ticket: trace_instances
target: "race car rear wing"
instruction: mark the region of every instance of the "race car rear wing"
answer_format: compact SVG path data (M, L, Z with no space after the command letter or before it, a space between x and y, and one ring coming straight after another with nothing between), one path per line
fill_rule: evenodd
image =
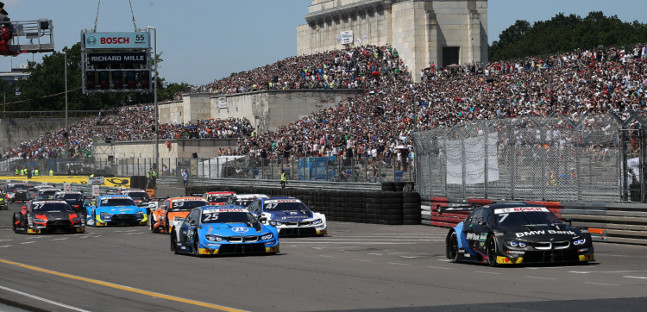
M477 204L475 203L461 204L453 204L451 203L444 207L439 204L437 206L437 210L439 214L446 212L468 211L471 211L477 208Z

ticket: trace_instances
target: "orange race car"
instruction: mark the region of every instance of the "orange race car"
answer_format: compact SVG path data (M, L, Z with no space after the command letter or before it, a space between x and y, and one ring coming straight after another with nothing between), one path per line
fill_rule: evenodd
M183 197L174 197L165 199L159 207L151 211L150 226L151 233L170 233L174 228L179 227L184 219L193 208L208 205L210 204L203 198L195 196L187 196Z
M210 205L216 205L214 206L229 204L227 203L232 203L235 198L236 193L235 192L225 191L213 191L202 194L202 198L203 198L208 201Z

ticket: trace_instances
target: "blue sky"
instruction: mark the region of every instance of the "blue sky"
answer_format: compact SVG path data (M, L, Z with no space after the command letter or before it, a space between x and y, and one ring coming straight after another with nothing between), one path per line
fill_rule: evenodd
M227 76L231 73L258 67L296 54L296 26L305 23L304 17L312 0L131 0L137 28L155 27L158 32L157 50L165 61L160 64L160 75L170 82L186 82L192 84L202 84ZM622 21L647 23L647 0L488 0L489 42L496 40L501 32L519 19L531 22L550 19L558 13L575 14L585 17L590 11L602 11L606 16L617 15ZM80 41L80 30L94 28L98 0L2 0L12 20L32 20L44 17L53 20L55 37L54 41L57 52ZM97 32L133 32L134 28L128 0L103 0L100 5ZM0 72L6 72L32 60L39 63L41 55L26 54L15 57L0 57Z

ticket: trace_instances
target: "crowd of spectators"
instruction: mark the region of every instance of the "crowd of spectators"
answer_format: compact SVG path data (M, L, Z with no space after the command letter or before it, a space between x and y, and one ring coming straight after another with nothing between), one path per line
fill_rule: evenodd
M645 110L647 103L645 88L647 84L647 46L638 45L630 51L613 47L593 50L579 50L552 56L535 57L483 65L452 66L437 68L432 64L420 73L422 82L415 84L395 49L389 46L365 46L289 58L197 87L199 91L228 94L266 90L353 88L366 91L334 107L323 110L272 131L257 135L247 119L210 119L187 124L160 124L160 138L165 139L219 138L238 138L237 149L222 152L228 154L283 158L309 156L340 156L344 158L366 158L371 164L380 161L389 164L402 164L413 150L409 136L414 129L424 130L452 126L474 120L517 117L531 115L539 116L562 115L576 121L585 113L602 114L608 111L622 113L632 110ZM117 141L131 141L153 139L152 105L122 108L118 114L91 118L72 125L67 133L63 130L47 134L9 151L5 156L47 157L80 156L92 148L92 138L112 138ZM64 149L65 135L69 138L70 148Z
M71 158L88 157L92 155L95 142L132 141L150 140L154 139L154 105L135 105L123 107L114 111L102 111L98 115L84 118L78 122L70 123L68 130L62 129L45 133L35 139L21 143L19 147L9 149L3 154L3 158L19 157L28 159L51 158ZM184 124L180 123L160 124L159 138L163 140L179 139L233 138L241 136L251 136L254 130L247 119L228 118L230 119L212 119Z

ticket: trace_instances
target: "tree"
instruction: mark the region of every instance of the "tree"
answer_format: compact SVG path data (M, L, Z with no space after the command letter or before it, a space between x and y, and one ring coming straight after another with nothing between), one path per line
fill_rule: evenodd
M65 107L65 58L67 53L68 101L68 110L89 110L110 109L120 106L141 103L153 103L153 94L129 93L104 93L89 95L83 95L81 88L82 81L81 52L81 46L80 41L70 48L66 47L60 52L54 52L50 55L43 57L42 63L28 62L28 69L30 73L28 78L18 81L15 86L0 84L0 88L7 96L7 101L15 104L7 104L7 110L19 111L63 111ZM172 99L175 92L182 91L189 87L186 83L165 85L164 78L157 78L158 86L158 100ZM161 53L155 56L158 64L162 62ZM15 96L13 88L21 90L21 95ZM9 93L13 94L10 98Z
M493 61L537 55L555 54L578 49L591 49L599 46L626 45L647 41L647 25L635 21L631 23L622 22L615 16L607 17L601 12L595 11L589 13L585 19L573 14L567 16L562 13L558 14L550 20L536 22L531 26L527 21L519 20L502 32L498 41L493 42L489 49L489 58Z

